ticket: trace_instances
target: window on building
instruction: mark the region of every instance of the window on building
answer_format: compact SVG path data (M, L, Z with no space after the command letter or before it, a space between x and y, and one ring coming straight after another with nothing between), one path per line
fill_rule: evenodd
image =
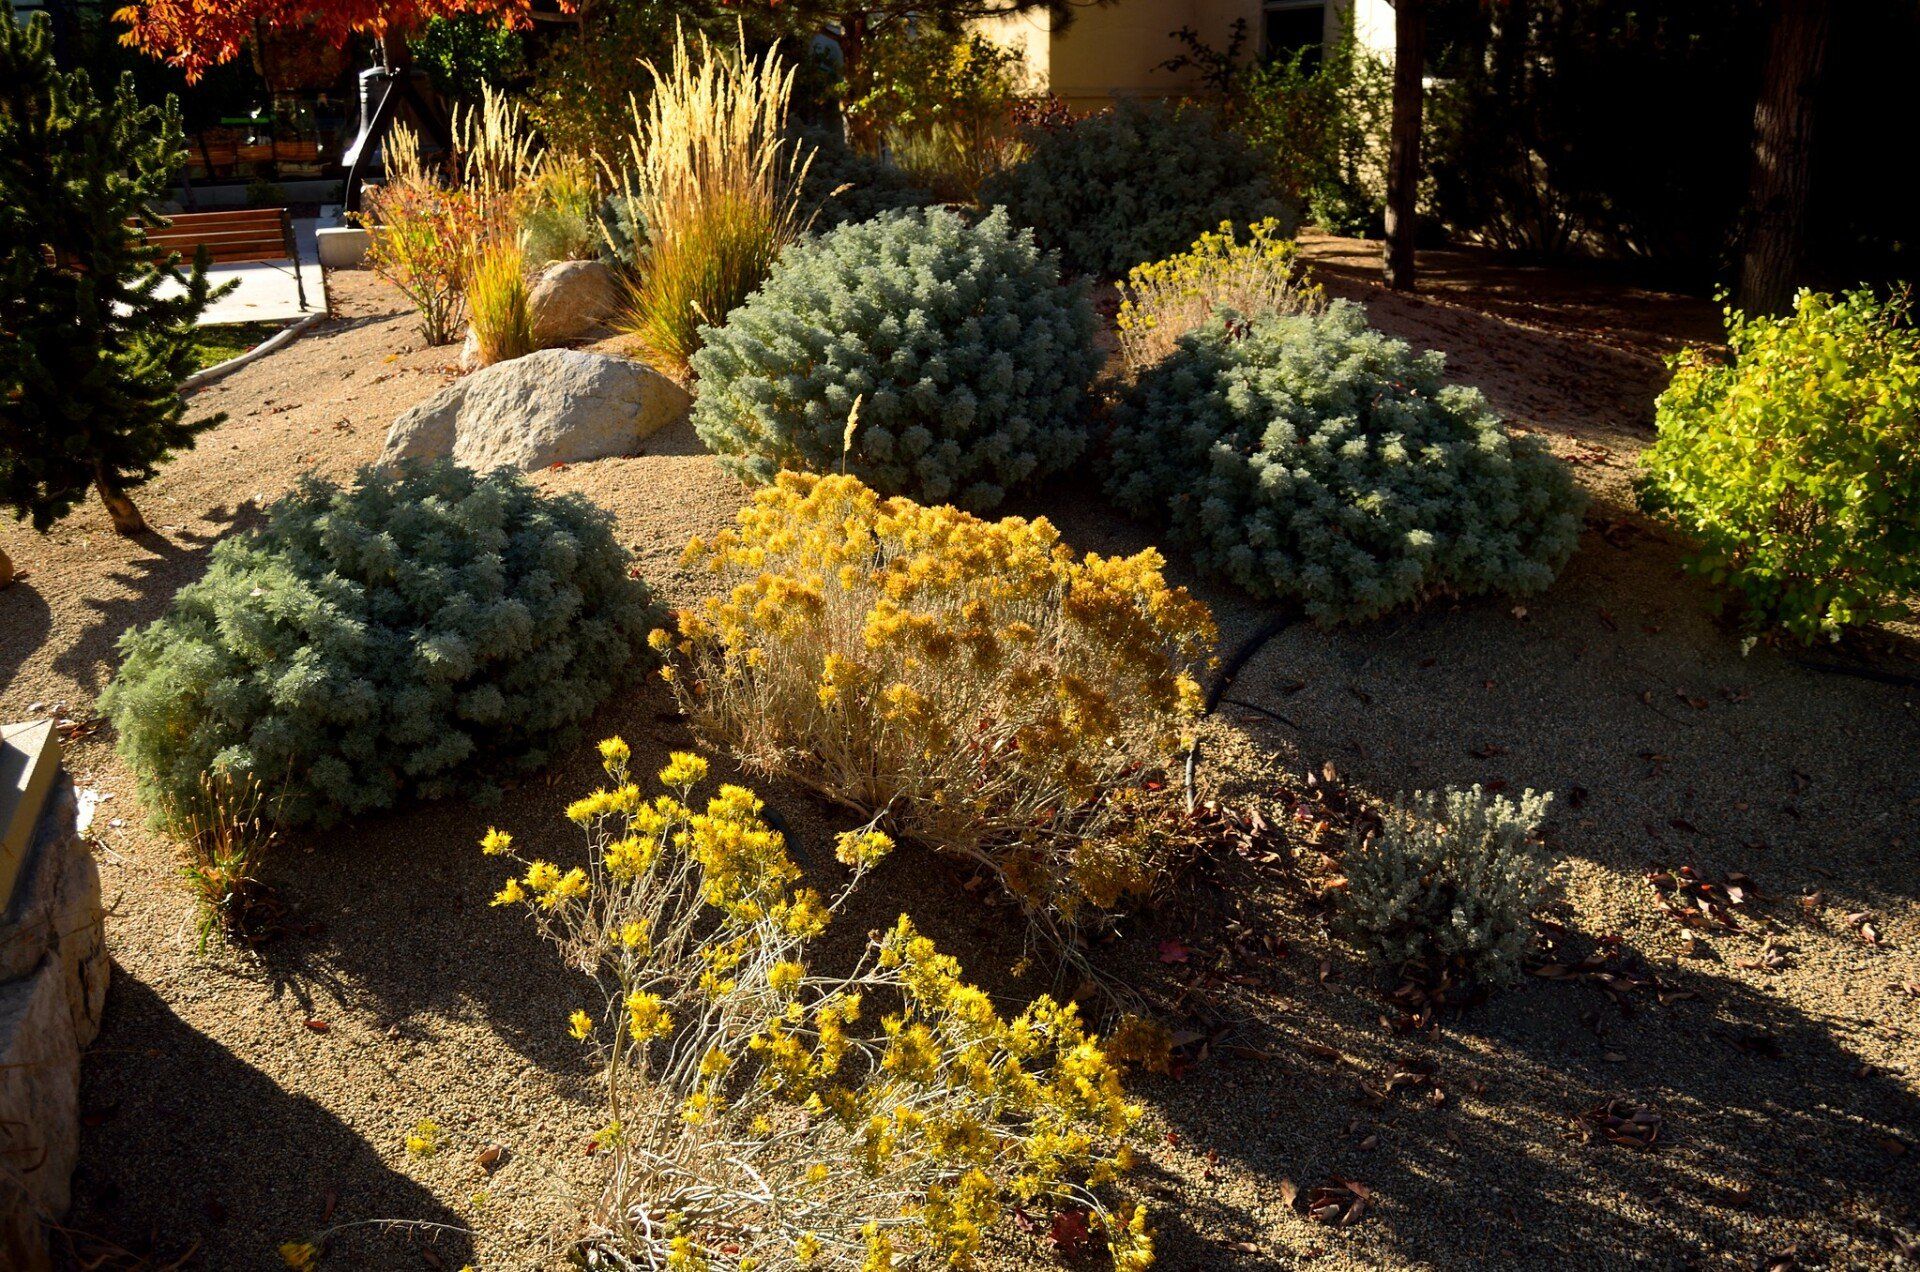
M1318 63L1322 52L1326 14L1325 0L1263 0L1262 53L1269 58L1286 59L1305 49L1305 63L1310 66Z

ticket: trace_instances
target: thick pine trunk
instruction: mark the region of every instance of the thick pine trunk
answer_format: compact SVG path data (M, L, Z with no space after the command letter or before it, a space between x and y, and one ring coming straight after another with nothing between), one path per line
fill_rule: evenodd
M1755 108L1747 235L1738 296L1739 307L1750 313L1780 313L1790 307L1803 256L1811 178L1811 146L1818 86L1825 64L1833 17L1831 0L1780 0L1774 16L1764 77Z
M1415 283L1415 240L1423 107L1424 50L1426 30L1426 0L1397 0L1395 8L1396 47L1392 94L1392 111L1385 219L1386 244L1384 262L1386 285L1397 290L1411 289Z
M146 533L148 528L141 514L120 483L116 475L103 463L95 463L96 487L108 512L114 528L119 534L128 536Z

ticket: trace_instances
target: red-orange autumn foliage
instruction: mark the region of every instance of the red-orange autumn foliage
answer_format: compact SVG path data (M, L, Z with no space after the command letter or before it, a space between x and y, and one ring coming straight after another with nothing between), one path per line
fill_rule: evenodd
M191 81L211 67L233 60L259 28L309 27L321 39L342 41L355 34L410 33L432 18L474 14L496 17L503 25L518 26L527 22L535 0L137 0L116 12L116 20L129 26L122 41L185 71ZM571 11L573 0L560 0L557 7Z

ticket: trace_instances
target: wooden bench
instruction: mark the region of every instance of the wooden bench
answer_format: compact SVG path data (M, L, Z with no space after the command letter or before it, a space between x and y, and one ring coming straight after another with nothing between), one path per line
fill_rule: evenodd
M147 227L147 240L157 248L174 251L190 261L203 246L207 250L211 264L263 263L277 265L291 261L301 308L307 308L298 250L289 212L284 207L226 211L177 213L165 227Z

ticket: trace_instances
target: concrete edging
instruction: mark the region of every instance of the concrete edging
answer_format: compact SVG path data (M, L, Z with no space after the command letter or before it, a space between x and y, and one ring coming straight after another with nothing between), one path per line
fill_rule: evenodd
M195 373L182 381L179 390L183 395L196 391L291 343L308 329L327 316L326 311L316 311L305 316L243 354Z

